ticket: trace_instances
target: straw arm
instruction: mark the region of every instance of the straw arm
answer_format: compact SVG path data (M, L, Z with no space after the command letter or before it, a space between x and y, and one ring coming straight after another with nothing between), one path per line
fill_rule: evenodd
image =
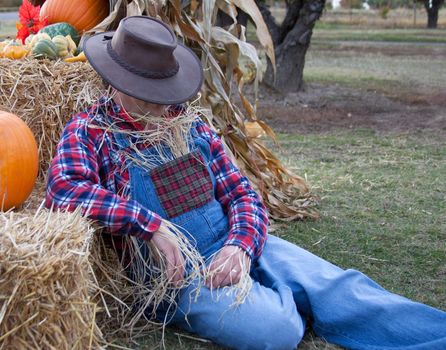
M157 231L161 223L161 217L133 200L127 199L112 192L101 185L99 175L98 149L92 135L92 129L87 127L85 118L78 117L71 120L67 125L57 148L56 154L49 168L45 206L73 211L80 206L83 214L100 226L106 228L112 233L124 235L129 234L147 240L152 237L153 232Z
M210 142L211 148L211 167L216 179L216 198L222 205L229 218L230 229L225 245L234 245L243 249L249 256L253 260L260 256L265 242L269 221L266 208L263 203L260 196L254 191L250 184L248 179L244 177L225 151L223 143L216 133L209 128L204 122L200 122L197 127L198 132Z

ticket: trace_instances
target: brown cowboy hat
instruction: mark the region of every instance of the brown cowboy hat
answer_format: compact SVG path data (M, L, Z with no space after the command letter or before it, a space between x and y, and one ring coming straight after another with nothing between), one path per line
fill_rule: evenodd
M122 19L116 31L102 33L91 36L85 42L83 46L87 59L100 76L112 86L122 92L138 99L157 104L175 104L184 102L195 96L201 87L203 80L203 69L197 56L188 48L178 42L171 28L164 23L154 18L145 16L133 16Z

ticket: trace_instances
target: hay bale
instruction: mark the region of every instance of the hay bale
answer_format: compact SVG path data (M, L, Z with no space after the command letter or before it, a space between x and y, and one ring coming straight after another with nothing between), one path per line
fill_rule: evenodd
M77 212L71 213L53 212L40 208L45 195L45 183L38 181L31 195L18 212L0 213L0 349L98 349L110 345L131 343L138 335L150 333L163 326L158 323L148 320L140 314L135 316L137 302L134 285L128 282L128 278L112 246L106 243L99 231ZM139 292L147 292L144 288L138 288Z
M96 323L97 305L93 299L98 289L93 276L89 253L93 235L93 228L77 213L58 213L42 209L31 211L27 209L21 212L0 213L0 349L82 349L101 348L103 343L101 331Z
M49 164L55 152L55 148L59 140L64 126L75 112L83 109L101 94L101 80L88 63L74 63L68 64L62 61L37 60L29 58L21 60L11 60L0 57L0 110L11 112L22 118L32 130L39 146L39 156L40 160L39 179L45 178Z

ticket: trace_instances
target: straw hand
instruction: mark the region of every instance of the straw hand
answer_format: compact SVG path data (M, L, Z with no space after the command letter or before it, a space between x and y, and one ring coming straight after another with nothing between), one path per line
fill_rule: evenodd
M151 242L158 250L162 257L166 270L167 277L170 283L171 283L175 286L180 286L184 282L185 264L185 260L175 240L170 236L166 232L167 228L165 226L163 230L161 227L158 231L154 233ZM164 223L160 224L164 226Z
M249 257L240 247L229 245L223 247L217 255L213 259L207 271L206 286L211 289L216 288L220 288L236 284L240 281L243 273L245 273L249 264Z

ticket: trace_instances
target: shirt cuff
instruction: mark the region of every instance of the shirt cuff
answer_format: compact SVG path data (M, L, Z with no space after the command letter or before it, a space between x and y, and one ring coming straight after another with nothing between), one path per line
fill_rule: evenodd
M237 234L230 234L230 238L224 243L224 246L228 246L231 245L236 246L240 248L250 257L251 261L254 261L255 257L255 255L253 250L253 246L243 240L246 240L246 234L242 234L241 236L237 236Z
M153 235L159 228L162 222L162 217L157 214L153 212L142 210L139 216L138 215L138 220L139 226L141 230L137 236L142 239L147 241L151 239Z

